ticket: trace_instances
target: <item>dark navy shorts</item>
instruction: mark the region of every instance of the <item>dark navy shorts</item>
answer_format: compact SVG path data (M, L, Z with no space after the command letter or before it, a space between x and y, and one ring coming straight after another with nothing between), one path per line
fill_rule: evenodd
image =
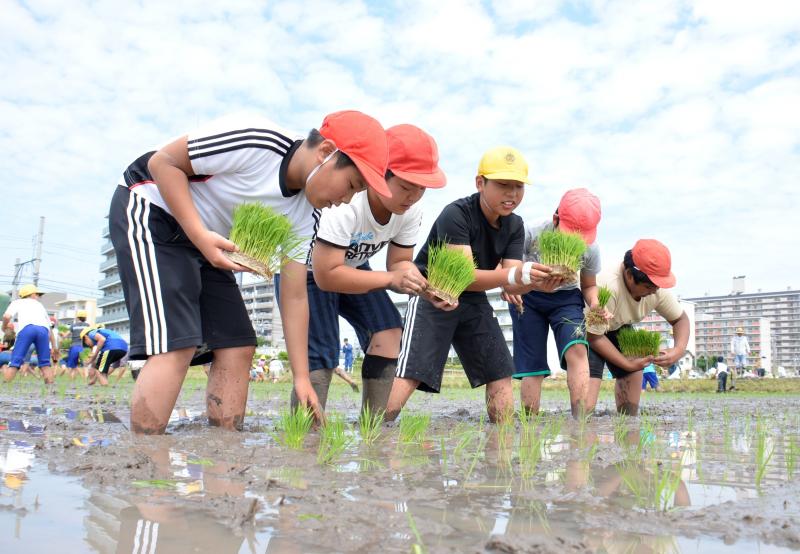
M589 351L589 358L590 378L602 379L604 367L607 366L614 379L623 378L631 374L631 372L617 366L601 357L597 352L590 348ZM619 329L612 331L608 331L605 336L611 342L613 346L619 350L619 345L617 337ZM622 328L631 326L623 326Z
M324 291L319 288L313 278L313 272L309 271L307 278L307 290L310 316L308 342L309 370L338 368L340 347L339 330L339 316L341 316L355 329L362 351L366 352L373 334L385 330L403 327L402 318L384 289L361 294L348 294ZM274 276L276 300L280 298L280 274ZM367 263L357 269L371 271Z
M460 360L472 388L512 376L514 369L512 359L503 334L492 307L484 297L476 301L466 301L462 298L456 310L446 311L438 309L425 299L413 296L409 301L401 343L401 349L396 372L397 377L420 381L417 389L428 392L439 392L444 370L451 344Z
M565 352L576 343L588 346L583 327L584 313L584 300L580 289L574 288L550 293L532 291L522 296L525 310L521 316L515 305L509 304L513 330L515 371L513 377L517 379L530 376L549 376L551 372L547 360L547 342L549 330L553 330L561 367L566 370Z
M117 186L111 202L109 217L110 238L114 247L127 309L130 317L130 359L139 360L155 355L204 344L210 350L256 345L256 336L238 286L232 272L213 267L193 245L175 219L169 213L123 186Z
M69 351L66 362L66 366L71 369L75 369L78 365L80 360L80 355L83 351L84 347L80 345L72 345Z
M653 372L643 373L642 391L646 389L648 382L651 389L657 389L659 382L657 374Z

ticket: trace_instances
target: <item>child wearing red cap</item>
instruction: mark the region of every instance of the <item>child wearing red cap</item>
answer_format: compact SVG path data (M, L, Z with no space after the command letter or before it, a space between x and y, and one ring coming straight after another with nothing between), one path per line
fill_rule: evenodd
M236 246L228 240L234 208L245 202L262 202L288 218L299 237L312 237L320 209L347 202L368 184L385 194L390 194L385 181L387 154L385 131L375 119L354 110L328 114L318 132L315 128L305 137L285 130L265 118L249 116L226 117L192 131L156 151L147 152L128 167L113 196L109 216L109 226L130 319L130 359L148 359L137 380L131 403L131 429L136 433L163 434L189 366L201 344L214 356L207 387L207 411L210 425L241 429L245 410L249 367L257 340L232 272L245 270L225 257L225 251L236 251ZM310 247L309 243L292 253L282 270L283 290L280 302L284 333L300 402L318 411L318 403L308 376L307 344L308 308L305 279ZM209 360L195 358L197 364Z
M373 187L356 195L350 204L323 210L313 249L313 274L309 272L307 281L309 305L314 315L309 324L309 365L312 385L324 410L331 379L339 360L339 316L344 317L354 328L365 355L362 366L362 407L369 407L374 412L385 410L396 367L403 324L401 317L385 289L404 294L425 294L427 282L413 263L413 252L422 218L422 211L418 203L427 188L445 187L447 177L438 166L438 150L434 139L416 126L404 124L386 130L389 155L386 182L392 194L389 198ZM372 271L368 259L387 247L386 271ZM297 397L293 390L292 404L296 405Z
M512 294L509 306L513 327L515 379L521 379L521 402L523 409L531 413L538 413L543 379L551 374L547 358L548 331L552 329L559 355L560 365L566 370L572 413L576 418L585 411L589 380L588 345L583 329L584 301L591 307L598 306L598 290L596 276L600 271L600 252L596 241L597 227L601 218L601 207L599 199L585 188L568 190L563 196L551 220L525 228L524 259L526 263L540 262L538 245L540 234L553 230L580 234L588 246L582 258L579 282L561 284L556 290L548 292L530 289L521 297Z
M612 293L612 298L607 307L614 315L609 321L609 331L603 335L587 334L590 346L589 357L590 379L589 397L587 408L592 411L596 404L605 364L616 380L615 397L618 412L637 416L642 387L642 369L652 362L665 368L677 362L685 352L689 337L690 327L689 319L674 296L664 289L674 287L676 279L671 270L671 256L669 250L661 242L651 239L640 239L625 255L622 263L609 273L603 272L598 277L598 284L608 286ZM620 328L641 322L654 309L672 325L675 347L665 349L656 356L628 359L620 352L617 337Z

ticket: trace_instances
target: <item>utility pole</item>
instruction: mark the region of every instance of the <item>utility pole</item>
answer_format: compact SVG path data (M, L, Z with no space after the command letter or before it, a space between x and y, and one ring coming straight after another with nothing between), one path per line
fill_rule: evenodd
M11 296L12 300L17 299L17 294L19 282L19 276L21 268L20 259L18 256L15 260L14 271L14 275L12 279L12 289Z
M33 284L38 287L39 281L40 267L42 254L43 236L45 217L41 215L40 219L39 230L37 237L36 255L34 259L33 278Z

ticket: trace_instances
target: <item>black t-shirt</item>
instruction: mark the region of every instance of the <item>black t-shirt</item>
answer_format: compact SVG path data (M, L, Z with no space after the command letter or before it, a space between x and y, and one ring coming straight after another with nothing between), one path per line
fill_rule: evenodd
M432 243L445 242L449 244L470 246L478 269L485 270L494 270L502 259L521 260L523 255L524 233L524 226L522 218L515 214L499 218L499 228L492 227L480 208L480 194L476 193L471 196L459 199L446 206L433 224L426 242L415 259L415 263L423 274L427 276L428 245ZM485 292L466 291L461 295L460 300L478 300L486 298Z

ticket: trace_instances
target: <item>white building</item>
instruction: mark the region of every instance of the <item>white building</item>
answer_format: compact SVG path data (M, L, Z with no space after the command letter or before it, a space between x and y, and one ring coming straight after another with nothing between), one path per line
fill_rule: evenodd
M130 323L128 314L124 299L115 252L109 237L109 230L107 225L103 230L102 236L105 240L101 247L101 253L106 257L101 263L99 269L104 276L97 285L102 295L97 302L97 309L102 313L96 318L96 323L102 323L105 327L118 333L127 341L129 341Z
M60 323L69 324L74 320L78 311L84 309L87 313L87 321L92 324L97 320L98 314L97 299L78 299L70 298L68 294L67 299L56 302L57 309L56 314L56 318Z
M257 336L263 337L267 345L279 350L286 350L278 304L275 295L274 282L261 279L250 283L240 285L241 294Z

